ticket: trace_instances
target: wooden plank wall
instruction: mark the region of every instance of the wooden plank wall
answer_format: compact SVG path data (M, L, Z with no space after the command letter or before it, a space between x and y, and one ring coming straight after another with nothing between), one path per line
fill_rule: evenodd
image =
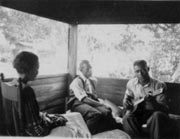
M96 78L98 79L97 88L97 93L100 98L108 99L109 100L116 104L116 105L121 106L122 106L122 102L126 88L126 85L128 80L124 79L120 79L108 78Z
M65 104L66 98L68 94L68 74L61 74L63 75L56 76L44 77L40 77L36 79L36 80L31 83L32 88L35 90L36 97L39 104L40 109L41 111L45 111L49 113L64 113L65 111Z

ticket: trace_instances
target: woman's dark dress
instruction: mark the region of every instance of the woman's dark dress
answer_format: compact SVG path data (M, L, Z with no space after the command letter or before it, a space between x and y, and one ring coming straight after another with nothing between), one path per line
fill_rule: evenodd
M23 88L21 96L22 96L22 108L24 124L24 134L28 136L44 136L49 134L50 130L50 128L49 127L45 125L45 123L41 117L40 118L39 112L40 112L38 103L37 103L34 91L30 86L25 86L27 87Z

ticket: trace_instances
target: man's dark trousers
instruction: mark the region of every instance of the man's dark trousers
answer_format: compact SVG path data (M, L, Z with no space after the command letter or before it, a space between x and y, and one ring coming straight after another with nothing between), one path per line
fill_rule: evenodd
M91 133L94 134L109 130L118 128L121 129L122 129L122 125L121 124L117 124L112 116L112 115L110 110L105 112L104 113L105 109L104 110L103 106L97 107L93 107L87 104L83 103L79 105L71 108L71 111L76 112L80 112L83 117Z

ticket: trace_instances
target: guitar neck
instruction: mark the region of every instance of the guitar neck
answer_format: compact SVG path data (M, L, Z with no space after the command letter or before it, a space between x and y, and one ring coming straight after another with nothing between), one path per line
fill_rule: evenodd
M163 93L163 88L161 88L159 89L154 91L153 94L150 95L154 97L155 96L161 95L159 94Z
M142 98L138 100L139 101L134 102L134 106L136 106L145 100L145 98Z

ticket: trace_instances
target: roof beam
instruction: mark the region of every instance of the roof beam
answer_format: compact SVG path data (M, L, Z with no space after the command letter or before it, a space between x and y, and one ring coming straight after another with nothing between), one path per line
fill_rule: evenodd
M154 23L180 23L180 1L158 1L156 0L152 1L142 0L140 1L136 0L132 1L126 0L1 0L1 5L22 11L45 17L72 24L126 24L131 23L129 24Z

